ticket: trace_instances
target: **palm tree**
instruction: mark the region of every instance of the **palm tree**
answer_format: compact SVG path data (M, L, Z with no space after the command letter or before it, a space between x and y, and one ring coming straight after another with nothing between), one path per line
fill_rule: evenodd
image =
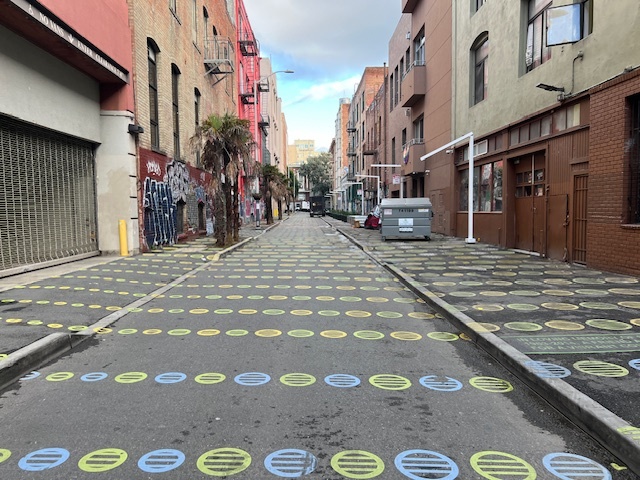
M281 220L281 213L282 199L287 195L287 181L286 176L279 171L275 166L269 165L264 165L262 169L264 197L265 199L265 211L267 224L273 224L272 199L275 199L278 203L279 217Z
M196 127L196 133L191 139L192 148L201 152L201 160L204 168L211 171L213 177L212 182L212 188L215 196L214 201L215 233L217 246L223 247L239 239L238 176L242 165L246 171L253 171L249 158L252 149L253 141L249 121L230 114L226 113L222 115L212 114Z

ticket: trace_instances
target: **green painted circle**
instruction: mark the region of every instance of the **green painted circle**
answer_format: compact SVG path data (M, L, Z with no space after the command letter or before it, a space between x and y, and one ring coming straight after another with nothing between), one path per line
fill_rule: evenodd
M284 375L280 377L280 382L287 386L296 387L303 387L312 385L316 382L316 378L310 374L300 373L290 373Z
M34 326L41 325L44 323L40 320L31 320L27 322L28 325L32 325Z
M247 298L251 300L260 300L264 299L264 296L260 295L249 295Z
M339 316L340 314L340 312L339 311L327 310L323 310L318 312L319 315L324 316L330 317L333 316Z
M368 340L378 340L384 338L385 336L383 333L375 331L371 331L363 330L362 331L358 331L353 334L356 338Z
M534 297L541 296L540 292L529 290L513 290L515 291L510 291L509 294L517 296Z
M232 309L229 309L223 308L221 309L217 309L213 311L215 314L224 315L230 314L234 312Z
M342 301L347 302L358 302L362 301L362 298L353 296L345 296L338 298Z
M311 297L309 296L304 296L298 295L300 296L293 296L292 299L298 301L306 301L311 300Z
M191 330L182 328L183 329L173 329L168 331L167 334L173 336L183 336L191 334Z
M332 457L331 463L332 468L339 474L347 478L356 479L369 479L377 477L383 473L385 466L383 461L377 456L369 452L357 450L341 451Z
M211 336L215 336L219 334L220 334L220 330L214 329L202 329L197 332L197 335L206 337Z
M285 313L285 311L280 309L266 309L268 310L263 310L262 313L266 315L281 315Z
M398 312L385 311L381 311L376 313L376 315L382 318L393 319L402 318L404 315L402 313Z
M435 318L435 315L430 313L422 312L412 312L408 314L409 317L419 319L431 319Z
M541 306L547 309L563 311L570 311L579 309L579 306L567 303L547 302L546 303L542 303Z
M469 380L469 382L473 387L479 390L491 393L506 393L511 392L513 388L512 384L505 380L493 377L475 377Z
M581 302L579 305L584 308L603 310L614 310L618 309L618 306L614 304L599 302Z
M530 322L507 322L504 326L509 329L517 331L530 332L541 330L543 327L537 324Z
M109 471L118 467L124 463L127 459L128 455L124 450L113 448L105 448L90 453L81 458L78 463L78 467L83 471L90 473L99 473Z
M428 338L439 341L445 341L449 342L458 340L459 336L455 334L447 332L431 332L427 334Z
M460 298L469 298L474 297L477 295L476 294L472 292L462 291L455 291L453 292L449 292L449 295L453 297Z
M87 326L81 325L76 325L68 327L68 330L76 332L81 331L87 330L88 328Z
M223 382L226 378L225 374L220 373L216 373L210 372L212 373L205 373L197 375L194 380L199 384L208 385L217 384Z
M400 331L396 332L392 332L390 335L391 337L399 340L408 341L416 341L422 339L422 335L419 334L414 332Z
M220 299L223 297L220 295L209 295L205 296L206 299L215 300ZM249 298L251 298L250 296ZM262 298L261 296L260 298Z
M309 330L297 329L299 330L292 330L287 333L290 336L296 338L305 338L309 337L314 336L314 332Z
M118 331L117 333L123 335L127 335L134 334L138 332L138 330L133 328L126 328L128 329L123 329Z
M375 375L369 378L369 383L374 386L381 389L386 390L390 390L397 391L404 390L411 387L411 381L404 377L398 375L388 374L378 374L380 375Z
M233 337L238 337L248 335L249 332L247 330L239 329L233 329L225 332L226 335Z
M282 335L282 333L280 330L272 329L262 329L255 332L255 335L260 337L269 338L276 337Z
M589 326L596 328L604 330L619 331L632 329L634 327L630 324L610 319L592 319L585 322Z
M350 317L359 318L366 318L371 316L371 313L366 311L356 310L351 310L353 311L349 311L345 312L346 315Z
M509 304L508 303L507 308L518 311L523 312L531 312L539 309L539 307L535 305L529 304L515 303L513 304Z
M329 296L320 296L316 297L316 300L321 301L334 301L335 299L335 297Z
M314 313L310 310L298 309L294 310L293 309L290 313L293 315L298 316L308 316L313 314Z

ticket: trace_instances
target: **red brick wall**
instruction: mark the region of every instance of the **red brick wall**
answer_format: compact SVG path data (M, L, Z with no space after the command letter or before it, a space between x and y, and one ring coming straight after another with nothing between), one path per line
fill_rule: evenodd
M588 267L636 275L640 275L640 225L628 225L628 154L625 147L629 138L629 124L628 97L640 93L640 70L622 75L591 90L591 117L589 159L587 261Z

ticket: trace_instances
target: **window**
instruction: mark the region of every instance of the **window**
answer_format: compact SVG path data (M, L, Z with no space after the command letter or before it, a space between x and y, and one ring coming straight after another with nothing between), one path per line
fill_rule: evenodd
M149 106L150 124L151 144L152 148L159 149L159 123L158 100L158 88L157 65L157 55L159 51L156 44L149 38L147 42L148 50L148 72L149 94Z
M197 45L198 41L198 9L197 0L192 0L192 38L193 42Z
M200 113L201 95L199 90L196 87L194 90L194 106L195 122L196 130L200 123ZM196 166L201 168L201 153L199 148L195 151L196 159Z
M425 65L425 31L423 27L418 34L414 41L414 53L415 51L414 59L415 65Z
M629 219L630 223L640 223L640 94L630 98L629 105L629 110L632 116L630 123L631 128L629 145L631 145L629 152Z
M423 142L424 136L424 117L422 116L414 122L413 127L414 132L413 133L413 137L416 141L417 142Z
M180 71L176 65L173 63L171 67L172 71L172 102L173 124L174 150L174 159L180 159L180 143L179 120L179 89L178 87Z
M488 62L489 44L488 35L485 31L476 41L472 49L473 62L474 66L473 83L474 87L473 94L473 106L487 98L488 86Z
M486 0L471 0L472 4L472 8L474 13L476 12L485 4Z
M390 78L389 86L390 90L389 96L390 100L390 111L392 111L394 107L395 106L393 101L395 89L394 88L394 73L391 73Z
M473 210L484 212L498 212L502 211L503 205L503 189L502 185L503 173L503 161L499 161L478 166L474 168L474 187ZM467 169L460 172L460 200L459 209L462 211L468 211L469 170Z
M552 7L547 9L547 45L551 46L577 42L591 34L593 30L593 0L581 0L572 4L558 7Z
M526 43L525 62L527 72L539 66L549 60L551 56L551 50L546 44L545 37L546 27L546 17L545 12L551 4L551 0L528 0L527 5L528 22Z
M205 42L209 37L209 15L207 10L204 6L203 9L204 28Z
M395 88L394 98L393 96L394 105L397 105L399 100L399 68L400 67L396 66L394 72L395 84L394 88Z

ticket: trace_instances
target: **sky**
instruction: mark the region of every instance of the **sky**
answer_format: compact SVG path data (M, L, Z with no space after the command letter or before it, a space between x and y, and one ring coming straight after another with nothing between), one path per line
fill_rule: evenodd
M335 133L335 122L339 107L339 99L344 97L351 98L366 66L381 66L387 61L389 41L401 17L401 0L243 0L254 33L259 43L260 55L271 59L273 71L284 70L294 70L294 74L278 73L277 78L278 96L282 97L283 109L288 127L288 143L293 144L295 140L313 139L317 150L327 150Z

